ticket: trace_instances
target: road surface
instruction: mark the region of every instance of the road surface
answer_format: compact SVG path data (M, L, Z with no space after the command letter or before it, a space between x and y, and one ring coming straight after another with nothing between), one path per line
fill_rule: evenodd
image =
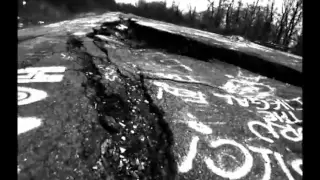
M48 25L31 29L18 30L18 40L18 179L165 179L208 180L206 179L293 180L302 179L302 88L283 81L279 81L260 74L213 57L208 61L164 48L157 48L150 42L141 42L129 35L137 30L120 17L125 16L120 13L109 13L98 16L92 16ZM177 34L183 37L192 35L180 33L186 29L169 25L156 27L166 33ZM217 35L193 30L200 35L191 37L203 42L200 37L206 34L208 42L210 38L217 39ZM152 21L141 18L138 23L146 25ZM291 67L287 63L281 65Z

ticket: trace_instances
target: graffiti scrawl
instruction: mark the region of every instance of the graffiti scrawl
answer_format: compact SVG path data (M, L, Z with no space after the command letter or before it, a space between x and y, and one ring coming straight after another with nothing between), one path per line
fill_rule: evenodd
M62 81L64 75L63 74L67 67L59 66L54 66L52 67L31 67L23 69L18 69L18 83L22 84L23 83L51 83L58 82ZM27 87L18 86L18 91L17 96L18 106L27 105L43 100L49 96L45 91ZM32 117L24 117L18 116L18 135L22 133L28 132L28 131L40 126L42 121L42 118Z

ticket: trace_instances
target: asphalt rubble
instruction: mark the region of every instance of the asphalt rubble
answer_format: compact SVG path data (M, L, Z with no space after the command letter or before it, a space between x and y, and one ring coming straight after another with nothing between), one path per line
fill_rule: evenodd
M68 40L68 49L70 53L74 53L78 58L77 60L83 67L82 71L86 76L88 80L83 86L85 89L92 88L94 93L87 96L98 113L98 120L100 124L110 135L101 145L101 163L105 169L106 177L113 177L116 179L174 179L177 174L177 168L171 147L173 144L173 135L168 125L163 118L164 112L155 105L149 94L142 75L130 73L118 67L109 60L107 51L104 47L107 42L101 41L101 37L111 34L109 29L103 24L100 31L100 37L95 28L93 33L88 34L88 37L94 38L93 43L106 54L106 58L96 57L86 52L85 48L80 40L75 37L70 36ZM108 82L103 78L104 74L103 69L110 68L114 69L120 78L115 82Z

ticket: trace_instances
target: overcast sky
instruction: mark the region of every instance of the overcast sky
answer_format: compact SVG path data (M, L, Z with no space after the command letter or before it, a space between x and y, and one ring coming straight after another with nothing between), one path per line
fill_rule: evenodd
M208 5L208 0L170 0L166 0L169 7L171 5L173 1L175 1L177 5L178 4L179 4L179 8L185 12L188 10L189 5L193 6L191 7L196 7L196 10L197 12L206 10ZM138 2L138 0L114 0L118 3L120 2L123 3L129 3L134 4ZM275 7L278 8L278 11L281 10L281 7L283 0L275 0ZM259 3L261 5L265 5L272 2L271 0L260 0ZM250 4L254 2L256 0L242 0L243 4L250 3ZM146 0L146 2L161 1L165 1L163 0ZM214 0L215 3L214 3L216 7L218 4L219 0ZM235 0L235 4L237 4L238 0ZM213 0L209 0L211 1Z

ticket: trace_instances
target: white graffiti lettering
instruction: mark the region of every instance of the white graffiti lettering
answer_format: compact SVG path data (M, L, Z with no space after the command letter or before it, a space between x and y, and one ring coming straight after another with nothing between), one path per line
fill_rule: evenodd
M289 180L294 180L283 160L281 154L274 152L269 149L247 145L247 148L233 140L227 139L210 140L209 135L213 133L213 130L208 126L201 122L197 122L197 118L191 113L185 113L184 117L190 120L182 122L188 124L188 126L196 131L201 133L204 137L205 142L209 143L209 147L216 149L225 145L230 145L241 151L243 163L236 165L233 165L232 170L226 168L226 164L223 164L223 157L228 156L236 161L237 157L225 152L215 153L217 161L213 161L213 156L199 154L199 157L213 173L228 179L239 179L245 177L251 170L253 166L253 157L250 153L249 150L255 153L259 153L262 158L262 162L264 163L264 174L261 176L263 180L270 180L272 172L271 160L269 155L273 154L281 168ZM278 120L274 115L275 114L265 111L261 111L262 114L270 115L269 120L265 123L257 121L250 121L248 124L251 131L265 141L272 143L275 142L270 138L264 137L259 132L255 131L254 127L259 126L263 127L269 131L267 133L271 134L275 138L281 138L272 127L275 127L281 128L280 134L285 138L294 141L299 141L289 136L289 133L296 138L300 135L302 136L302 128L300 128L296 131L289 125L286 126L275 124ZM178 167L180 173L186 173L192 169L193 161L196 157L198 153L197 150L197 144L200 140L199 136L194 136L191 141L189 149L181 164ZM303 160L291 161L291 165L296 172L302 175L301 165Z
M248 144L248 148L252 151L258 153L260 153L264 161L264 165L265 169L263 178L261 179L264 180L270 180L271 176L272 169L271 168L271 161L268 155L274 153L271 150L263 148L258 148L253 146L249 146Z
M19 69L18 72L18 83L25 83L44 82L49 82L53 83L54 82L58 82L62 81L64 75L62 74L56 74L58 73L62 73L65 71L66 67L60 66L54 66L52 67L31 67L23 69Z
M187 123L189 127L201 133L206 134L207 134L207 135L212 133L212 129L208 126L202 123L203 122L195 121L188 121Z
M199 137L195 136L197 137L193 137L191 142L190 145L189 151L187 155L184 159L182 163L178 168L179 172L185 173L192 169L192 164L193 160L196 156L197 152L197 144L199 140Z
M187 115L188 117L193 119L197 119L193 114L189 113L187 113Z
M274 116L281 122L283 123L283 122L287 123L292 121L289 120L289 118L285 112L281 111L281 115L277 114L279 113L275 111L274 113L273 111Z
M233 102L231 96L232 98L232 96L228 94L224 94L214 93L212 94L214 95L221 98L225 99L228 104L233 105Z
M225 84L221 87L221 88L225 90L229 93L232 94L237 94L243 97L247 97L247 98L251 97L260 99L264 99L270 96L273 96L275 92L275 88L273 88L268 85L266 85L262 83L254 82L254 81L243 78L240 78L236 79L231 79Z
M41 83L50 82L50 83L63 81L63 74L53 74L56 73L63 73L67 67L55 66L52 67L32 67L18 70L18 83L34 83L36 82ZM37 102L43 100L49 95L44 91L26 87L18 87L18 106L25 105ZM29 131L40 126L42 122L42 119L35 117L22 117L18 116L18 135Z
M62 58L68 60L73 60L73 57L65 54L63 53L61 53Z
M212 159L208 156L200 155L201 159L203 159L208 168L214 173L222 177L230 179L238 179L242 178L248 174L251 170L253 166L253 157L247 149L247 148L233 140L225 139L219 139L210 142L210 147L215 148L220 147L224 145L231 145L239 149L243 153L244 157L244 163L242 163L241 167L233 168L234 170L231 171L218 167ZM273 152L268 149L255 147L247 144L248 149L255 153L259 153L263 159L265 171L264 169L264 175L262 176L262 180L270 180L272 171L271 162L269 155L273 154L279 165L288 178L290 180L294 180L282 157L282 155L277 152ZM189 151L183 159L183 161L178 167L180 173L186 173L192 169L193 160L196 156L197 152L197 144L200 140L198 136L194 136L196 137L192 137L192 142L191 140ZM291 165L296 172L302 176L302 171L300 166L302 165L302 159L298 159L291 162ZM223 158L219 156L227 156L232 157L233 159L237 158L231 155L222 152L216 155L221 159ZM220 167L224 165L219 164Z
M282 119L278 119L274 114L273 112L267 111L257 111L257 113L261 115L265 120L266 121L271 122L275 122L279 120L281 122L283 122Z
M249 123L248 121L248 126L250 131L254 134L261 139L266 141L270 143L274 143L275 142L271 139L263 136L258 132L254 129L254 125L257 125L263 127L268 130L270 134L272 134L273 137L278 139L279 137L279 136L274 130L271 126L268 125L263 123L264 122L254 121L250 121Z
M175 62L177 66L180 66L184 68L188 71L192 71L193 70L189 67L181 63L179 60L175 59L164 59L167 61L171 61Z
M116 77L117 79L116 71L114 69L107 67L104 69L105 73L105 78L109 80L110 81L115 81Z
M274 155L279 164L283 171L285 173L289 180L294 180L294 179L289 170L285 164L281 154L277 153L279 152L274 152Z
M34 117L18 117L18 135L24 133L40 126L42 121L41 119Z
M300 123L303 121L299 119L298 119L292 111L288 111L288 112L294 120L295 121L290 121L290 119L288 123L291 122L291 124Z
M159 63L160 61L160 64L164 65L169 68L180 67L184 68L187 71L191 71L189 72L194 71L191 68L185 65L177 59L171 58L167 58L167 55L163 53L158 52L155 52L151 53L145 53L145 57L146 55L148 59L149 58L154 59L156 56L158 60L157 62ZM168 63L165 62L170 62Z
M236 100L236 101L240 106L245 107L249 107L249 103L247 99L245 98L239 98L232 95L226 94L225 95L217 93L213 93L215 96L223 98L227 101L228 104L233 105L233 99Z
M295 159L297 160L293 160L291 163L292 168L300 175L302 176L303 174L301 167L302 163L302 159Z
M266 141L270 143L274 143L275 142L271 139L263 136L258 132L254 129L254 125L260 126L263 127L268 130L268 131L274 138L279 139L279 136L273 127L277 127L281 129L280 132L280 133L285 139L296 142L302 141L302 129L301 127L296 130L290 125L288 124L285 125L287 126L280 125L270 121L266 121L266 123L261 122L257 121L250 121L249 123L248 121L248 126L251 132L261 139Z
M263 137L260 134L255 131L252 131L253 127L252 128L253 124L257 124L268 129L271 134L273 134L275 138L278 138L273 127L277 127L281 129L280 134L285 138L291 141L297 142L302 141L302 128L300 127L296 130L290 125L297 122L303 122L300 120L298 121L296 117L294 122L290 121L288 117L285 112L281 112L282 115L280 115L276 112L260 111L258 111L258 113L264 115L262 116L265 122L265 124L261 122L255 123L250 123L249 128L255 135L259 134L258 136L259 138ZM275 123L278 121L282 123L287 123L286 125L282 125ZM269 142L273 142L268 138L264 138L261 139L263 139ZM291 116L295 115L291 112L289 112Z
M161 90L163 87L163 90L175 96L182 97L182 99L186 102L191 102L201 104L205 104L207 105L208 103L205 98L205 95L201 92L199 91L195 92L190 90L184 89L179 88L170 86L167 84L162 82L156 81L152 83L156 84L155 85L160 87ZM159 96L159 93L158 94Z
M270 122L274 122L278 121L282 123L293 124L302 122L302 120L298 119L292 111L283 112L285 111L278 112L274 111L273 112L267 111L257 111L257 113L262 115L262 116L265 120L266 121ZM286 114L288 113L293 120L294 121L290 120L289 116ZM280 113L282 114L279 114Z
M164 88L160 87L159 88L157 96L157 99L160 99L158 100L162 99L163 95L163 89Z
M183 64L183 63L176 59L171 58L167 58L165 59L160 59L159 62L164 65L165 65L169 68L178 67L176 66L184 68L187 72L188 71L192 72L193 70L189 67ZM147 53L146 55L153 58L156 56L160 56L159 55L163 57L164 58L166 57L166 55L161 53ZM171 62L169 63L164 63L166 62Z
M298 97L296 98L291 99L287 100L284 101L288 102L293 102L291 101L297 102L302 106L303 105L302 98L301 97ZM296 108L295 110L299 111L303 109L301 108Z
M302 133L302 129L300 126L296 131L293 127L292 129L292 126L287 124L287 126L283 128L280 132L281 135L285 138L291 141L296 142L302 141L303 138ZM293 136L290 136L289 133L293 134Z
M259 105L262 104L265 106L261 107L255 107L259 110L266 110L270 108L270 107L269 103L265 100L252 98L249 98L249 99L252 103L253 104Z
M240 98L230 94L223 94L215 93L213 92L212 94L217 97L219 97L225 99L228 104L233 105L234 105L233 100L235 100L238 104L239 105L243 107L249 107L249 103L255 106L257 110L267 110L271 109L276 110L281 110L279 109L284 108L287 110L294 110L294 108L292 107L287 103L282 100L278 99L264 99L252 97L244 97Z
M286 109L287 110L293 110L295 109L288 104L282 100L278 99L270 99L268 100L270 104L271 105L273 105L277 106L272 109L276 110L280 110L281 108L282 107Z

